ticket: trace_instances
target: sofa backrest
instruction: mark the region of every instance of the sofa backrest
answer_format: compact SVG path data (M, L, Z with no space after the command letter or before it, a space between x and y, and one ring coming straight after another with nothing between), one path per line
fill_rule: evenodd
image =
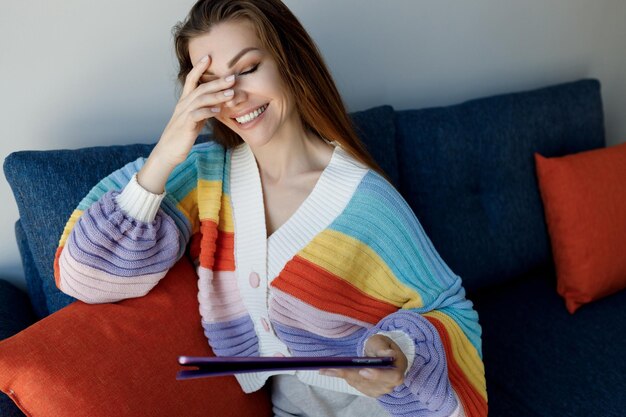
M29 294L36 314L41 318L66 306L76 300L56 288L53 275L53 263L55 254L64 226L77 205L96 183L115 170L140 157L148 157L154 144L134 144L132 145L88 147L74 150L20 151L12 153L4 160L4 172L16 199L20 216L15 229ZM395 158L395 131L393 127L393 108L389 106L381 106L350 114L357 130L365 142L392 151L378 162L393 181L397 180L397 162ZM210 141L210 135L201 135L196 142Z
M549 245L534 169L533 151L550 157L605 146L599 81L585 80L527 92L515 93L474 100L454 106L417 110L394 111L391 106L382 106L351 114L356 129L369 151L412 207L425 230L446 263L463 278L466 289L472 291L516 277L551 260ZM138 144L49 151L19 151L8 156L4 162L4 172L16 198L21 220L16 225L16 233L31 300L38 315L42 317L75 301L55 288L53 276L54 253L66 222L75 207L98 181L116 169L140 156L148 156L153 145Z
M533 153L538 152L545 156L559 156L605 146L602 104L600 93L600 83L596 80L582 80L525 92L508 94L479 99L448 107L398 111L395 116L396 148L398 153L399 189L416 214L435 247L454 272L463 278L465 288L470 292L515 278L551 262L551 252L540 195L538 190Z

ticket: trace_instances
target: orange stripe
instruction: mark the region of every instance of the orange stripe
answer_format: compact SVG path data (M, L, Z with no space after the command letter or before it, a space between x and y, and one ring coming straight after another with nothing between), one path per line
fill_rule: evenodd
M194 235L191 243L190 252L191 258L199 257L200 265L205 268L215 271L235 271L234 248L234 234L232 233L219 230L217 225L214 221L206 220L201 221L200 236Z
M218 232L217 225L214 221L206 220L202 220L200 228L201 237L200 244L200 255L199 260L202 267L212 270L214 265L214 257L216 249L216 243Z
M215 257L216 259L213 271L235 271L234 246L234 233L226 232L220 230L218 234L217 243L217 249Z
M54 261L54 275L56 287L60 289L60 270L59 261L61 253L64 247L65 246L59 246L56 251Z
M368 295L346 281L311 262L299 256L295 256L272 282L272 286L323 311L339 314L373 324L377 324L381 319L398 310L396 306L383 302Z
M486 399L477 391L473 387L460 367L456 362L453 355L450 338L444 325L438 320L432 317L424 316L437 330L444 346L448 367L449 378L452 385L462 403L465 413L469 417L487 417L488 407Z

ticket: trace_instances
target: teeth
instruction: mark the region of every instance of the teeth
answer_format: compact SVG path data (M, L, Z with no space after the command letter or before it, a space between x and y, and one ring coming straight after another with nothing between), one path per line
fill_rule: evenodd
M236 118L237 122L241 123L241 124L250 122L260 115L260 114L264 112L268 105L264 105L259 108L253 111L246 115L239 117Z

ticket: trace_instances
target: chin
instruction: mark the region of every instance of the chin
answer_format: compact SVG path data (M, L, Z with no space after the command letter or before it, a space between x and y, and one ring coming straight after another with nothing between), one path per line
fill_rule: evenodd
M249 145L256 148L261 147L271 142L271 135L270 137L263 135L246 134L242 135L240 133L240 137Z

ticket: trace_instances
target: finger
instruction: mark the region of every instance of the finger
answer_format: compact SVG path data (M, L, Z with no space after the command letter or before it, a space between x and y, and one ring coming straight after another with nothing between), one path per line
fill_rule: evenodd
M327 368L329 369L323 369L318 372L323 375L336 377L341 378L348 380L353 379L360 379L358 375L359 369L334 369Z
M387 350L392 348L391 343L393 343L391 339L385 336L381 335L372 335L368 340L365 347L365 352L366 356L379 356L377 352Z
M214 79L203 84L202 84L187 96L187 100L194 101L202 96L202 105L208 105L206 100L213 100L209 97L212 97L217 103L222 104L227 101L233 99L234 93L233 87L235 82L235 78L233 74L224 78Z
M396 374L399 373L394 369L382 369L364 368L359 371L359 375L364 378L369 380L386 381L393 381L397 378Z
M365 368L360 370L359 371L359 375L366 379L371 380L377 379L377 374L375 370L370 368Z
M318 372L322 375L343 378L344 373L343 370L333 368L329 368L327 369L323 369Z
M189 119L192 121L197 123L205 121L210 118L215 116L220 111L219 107L217 108L200 108L196 110L189 113Z
M391 357L395 359L398 357L397 352L400 351L399 347L395 347L377 351L375 356L380 357Z
M206 93L199 96L192 101L189 105L189 111L193 111L197 109L207 107L221 110L221 106L227 102L231 101L234 94L234 89L227 89L218 92L210 93Z
M397 369L378 369L364 368L359 371L359 376L369 381L375 381L379 384L382 383L391 386L396 386L403 382L403 376L401 371Z
M220 80L220 78L215 76L216 75L208 74L206 72L202 74L201 75L199 82L202 84L208 83L209 82L216 81ZM224 79L228 78L229 77L224 77Z
M192 68L187 75L183 88L182 97L185 97L193 91L198 85L200 78L209 66L211 61L211 57L207 55L199 60Z

